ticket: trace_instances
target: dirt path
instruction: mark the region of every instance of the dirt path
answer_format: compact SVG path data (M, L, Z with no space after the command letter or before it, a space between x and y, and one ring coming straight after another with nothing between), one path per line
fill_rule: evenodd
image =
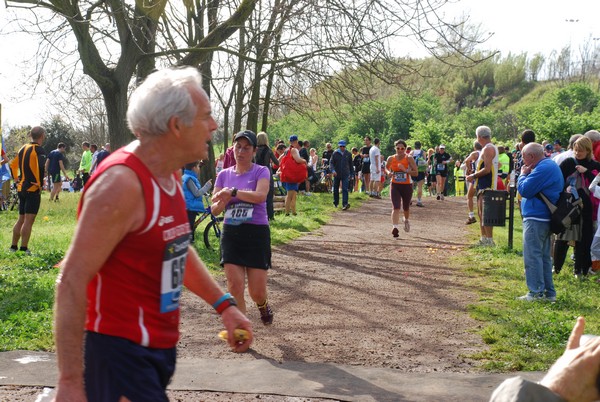
M406 372L467 372L476 370L476 364L465 356L485 347L479 336L474 333L479 324L467 315L466 306L476 300L458 269L447 267L446 260L466 246L466 204L464 200L451 197L442 202L429 197L425 199L426 208L411 208L411 232L407 234L401 228L398 240L391 236L390 201L369 199L361 208L337 213L331 223L289 244L273 249L273 268L269 275L269 291L275 314L274 325L265 328L260 322L257 309L249 306L249 316L254 324L256 338L250 353L232 354L216 336L222 328L218 317L209 306L188 295L184 296L179 356L243 360L270 359L277 361L329 362L351 365L394 368ZM205 400L209 401L271 399L267 396L177 392L170 392L172 400Z
M411 208L411 233L401 231L398 240L391 237L390 200L370 200L360 208L337 213L330 224L289 244L273 249L273 267L269 279L269 293L276 314L274 325L268 328L261 326L257 309L249 309L249 315L255 326L256 339L251 353L239 355L228 352L214 335L221 329L218 318L207 306L189 298L184 303L180 356L246 360L269 359L281 361L330 362L352 365L393 368L406 372L467 372L476 370L476 364L465 356L486 347L474 332L480 325L466 314L466 306L477 299L458 269L447 267L446 260L466 246L466 202L462 199L448 198L443 202L427 197L424 208ZM225 395L193 394L200 400L231 400Z
M407 234L401 229L398 240L391 237L390 200L370 200L360 208L338 213L330 224L287 245L273 249L273 267L269 279L270 298L276 315L274 325L266 328L260 322L257 309L249 306L249 315L255 326L256 337L252 353L241 355L229 353L215 336L221 327L217 317L206 305L189 298L184 301L180 356L249 360L259 358L313 362L325 362L393 368L413 372L447 371L460 372L472 370L474 364L463 356L484 347L479 336L472 332L479 324L468 317L465 307L474 300L474 295L466 286L460 272L447 266L446 259L465 247L465 201L448 197L443 203L428 197L425 208L411 209L411 232Z

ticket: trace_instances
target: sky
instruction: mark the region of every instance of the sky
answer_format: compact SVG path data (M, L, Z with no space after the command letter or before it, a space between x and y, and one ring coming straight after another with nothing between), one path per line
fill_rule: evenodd
M575 51L582 43L595 39L600 40L600 25L594 26L594 18L600 16L600 0L456 0L444 8L447 16L468 16L470 23L476 25L481 24L482 32L492 32L492 36L482 49L498 49L505 57L510 52L518 54L526 52L531 56L536 53L548 55L554 50L558 51L569 43ZM33 39L23 34L4 35L7 21L6 11L3 2L0 6L0 96L2 127L25 125L37 125L48 116L47 102L52 94L46 93L42 87L35 93L21 86L23 72L27 61L35 54L36 45Z

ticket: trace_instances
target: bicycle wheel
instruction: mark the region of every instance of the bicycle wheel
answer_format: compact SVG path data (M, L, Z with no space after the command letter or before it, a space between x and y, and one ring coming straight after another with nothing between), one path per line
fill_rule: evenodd
M216 250L220 249L221 227L221 222L223 221L223 217L219 217L215 219L208 223L204 231L204 243L207 249L212 250Z
M14 194L12 196L11 194L10 206L9 206L11 211L16 207L14 206L18 206L19 202L19 200L18 195Z

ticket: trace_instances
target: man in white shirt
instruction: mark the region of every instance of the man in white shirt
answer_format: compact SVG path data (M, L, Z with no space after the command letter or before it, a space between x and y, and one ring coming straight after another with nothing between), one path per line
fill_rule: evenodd
M575 134L570 137L567 151L558 154L551 158L555 162L560 166L561 163L565 160L571 157L574 157L573 152L573 146L574 144L577 140L578 139L584 135L581 134Z
M369 152L370 166L370 178L371 196L378 199L381 199L381 177L382 173L381 164L381 154L379 146L380 142L380 138L375 138L372 146Z

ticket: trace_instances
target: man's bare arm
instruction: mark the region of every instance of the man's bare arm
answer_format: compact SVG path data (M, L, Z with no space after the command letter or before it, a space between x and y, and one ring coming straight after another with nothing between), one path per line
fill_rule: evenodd
M89 190L84 193L85 201L72 242L61 266L61 272L57 280L55 311L55 332L59 374L58 395L66 398L70 395L80 395L83 391L83 339L86 305L86 289L88 284L100 269L115 247L127 233L142 225L145 212L141 187L133 171L125 167L118 166L108 170L109 174L103 175ZM99 239L98 233L103 234Z

